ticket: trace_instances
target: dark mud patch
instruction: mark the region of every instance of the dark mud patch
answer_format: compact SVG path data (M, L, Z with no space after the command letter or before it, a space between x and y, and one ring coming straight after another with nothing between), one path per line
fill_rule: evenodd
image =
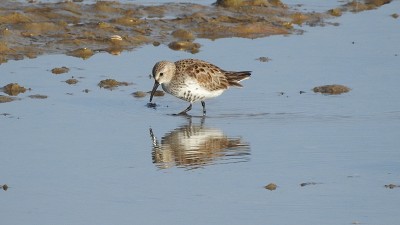
M203 38L212 39L233 37L254 38L302 32L292 24L303 25L325 25L325 19L340 15L339 11L344 12L348 11L355 12L377 8L383 4L387 4L391 0L374 0L354 1L325 13L307 12L302 12L296 7L290 8L279 0L219 0L213 5L203 5L187 3L169 3L161 5L142 5L126 3L99 1L93 4L87 4L83 1L65 1L57 3L45 3L33 1L33 3L8 1L1 4L0 9L0 63L27 58L33 58L41 54L63 54L86 59L99 52L106 52L117 55L126 50L131 50L143 45L155 43L168 45L175 50L182 50L194 53L199 52L199 46L194 42L195 38Z
M388 184L383 186L386 188L392 189L396 188L400 188L400 185L392 184Z
M7 184L2 184L4 185L0 185L0 189L4 189L2 190L7 191L9 187Z
M310 186L321 184L323 183L313 182L305 182L300 184L301 187Z
M255 60L257 60L261 62L268 62L272 60L271 58L267 57L260 57Z
M32 99L45 99L49 97L45 95L36 94L34 95L29 95L28 97Z
M101 80L98 85L100 88L111 89L111 90L116 88L117 87L122 86L126 86L131 85L131 83L125 82L121 82L114 79L104 79L106 80Z
M350 88L343 85L339 85L335 84L333 85L327 85L314 87L313 90L316 93L320 93L330 95L338 95L349 92L351 90Z
M148 108L151 108L156 109L157 108L157 104L156 103L152 103L150 102L146 104L147 109Z
M0 89L1 90L5 93L11 96L16 96L21 93L25 93L27 89L25 87L21 86L17 83L12 83L8 84Z

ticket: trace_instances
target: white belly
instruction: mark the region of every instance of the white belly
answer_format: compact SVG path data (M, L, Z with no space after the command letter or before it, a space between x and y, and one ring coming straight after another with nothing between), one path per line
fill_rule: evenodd
M189 102L193 102L210 98L216 97L220 95L221 95L224 90L219 90L211 91L206 89L199 85L195 82L187 82L183 85L178 86L173 86L165 84L162 84L162 88L168 93L175 96L176 97Z

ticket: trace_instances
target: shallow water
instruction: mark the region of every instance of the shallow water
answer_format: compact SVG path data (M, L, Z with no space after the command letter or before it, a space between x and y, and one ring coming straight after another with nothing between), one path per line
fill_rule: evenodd
M116 56L105 54L97 54L87 60L61 55L47 55L34 59L8 62L1 65L1 87L14 81L32 90L18 96L18 101L0 104L0 155L0 185L7 184L10 189L1 192L0 217L8 224L255 224L397 224L400 219L398 214L399 188L388 189L383 186L391 183L400 184L400 142L399 65L400 44L399 20L391 17L400 7L398 1L375 10L354 14L347 14L334 20L341 25L307 28L303 35L277 36L252 40L235 38L213 41L196 39L203 46L198 54L174 51L165 46L148 46ZM148 76L154 63L162 59L175 60L190 57L203 59L230 70L253 70L252 78L243 82L244 88L228 90L218 98L207 101L207 118L201 118L201 104L195 104L191 112L192 118L171 116L187 107L187 103L168 95L155 98L157 109L146 108L148 98L133 98L131 92L151 90L153 82ZM316 94L311 91L313 87L326 84L343 84L353 89L348 93L334 96ZM99 81L108 78L135 83L111 91L97 87ZM62 66L70 67L69 73L54 76L50 70ZM73 75L80 83L71 86L63 82ZM262 188L269 183L275 183L279 186L274 192ZM32 99L26 96L34 94L48 95L48 99ZM261 62L255 59L263 56L271 58L270 62ZM300 186L307 182L316 182L313 185ZM150 128L158 142L150 136Z

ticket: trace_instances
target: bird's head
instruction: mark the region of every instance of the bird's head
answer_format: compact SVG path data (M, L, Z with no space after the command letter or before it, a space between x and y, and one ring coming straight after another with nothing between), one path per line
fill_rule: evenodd
M155 81L153 88L151 92L150 101L151 102L155 92L160 84L167 83L169 83L173 77L175 73L176 68L174 63L173 62L165 61L160 61L155 64L152 71L152 75Z

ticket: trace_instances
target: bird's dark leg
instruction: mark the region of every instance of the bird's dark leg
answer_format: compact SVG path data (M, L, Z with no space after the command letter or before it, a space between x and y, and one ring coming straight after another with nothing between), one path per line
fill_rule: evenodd
M201 102L203 109L203 116L207 115L206 114L205 103L206 102L202 101Z
M192 105L190 102L190 105L184 110L177 115L183 115L188 114L186 113L192 109Z
M158 147L159 144L158 143L157 139L154 135L153 130L152 132L152 128L149 129L150 133L150 136L152 140L153 146L154 147Z

